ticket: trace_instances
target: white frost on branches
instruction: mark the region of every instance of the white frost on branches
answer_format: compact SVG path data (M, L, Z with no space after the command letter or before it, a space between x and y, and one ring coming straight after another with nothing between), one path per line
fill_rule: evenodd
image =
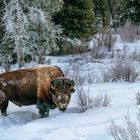
M62 6L63 2L63 0L36 0L32 1L22 0L10 0L9 3L5 3L5 12L3 17L3 21L5 29L5 34L3 40L3 45L5 45L12 42L13 49L14 53L16 53L18 61L19 67L22 67L21 62L23 58L24 61L24 56L29 55L35 57L33 56L37 57L34 59L35 61L41 63L39 62L44 63L45 57L49 51L53 51L58 48L57 43L61 36L62 30L60 26L59 25L55 25L53 21L52 20L52 15L60 10ZM24 3L27 2L28 4ZM26 13L25 11L26 8Z
M27 39L28 36L27 32L28 22L26 17L22 9L22 8L21 4L19 0L12 0L6 5L5 12L3 17L3 21L5 26L6 33L4 38L4 42L10 39L15 41L17 43L19 41L25 42L22 40Z
M31 23L38 24L45 24L46 22L46 18L45 13L41 10L43 9L38 9L34 7L30 7L29 10L29 15L28 16L31 22Z
M23 62L24 58L23 48L25 45L27 38L28 40L28 35L27 31L28 23L27 19L23 11L21 2L19 1L21 0L12 0L7 4L6 4L4 16L3 15L3 20L5 28L5 35L3 39L3 44L5 44L9 42L14 42L14 46L16 46L13 48L14 54L15 52L17 56L18 66L19 68L23 66Z
M44 12L42 8L38 9L35 7L30 7L28 16L29 18L30 24L30 28L31 30L29 34L30 34L30 46L33 46L29 49L32 49L28 52L32 52L34 54L36 62L41 63L43 63L47 54L48 53L58 49L57 43L58 41L61 37L62 30L61 26L57 25L56 26L52 20L51 14L48 12Z

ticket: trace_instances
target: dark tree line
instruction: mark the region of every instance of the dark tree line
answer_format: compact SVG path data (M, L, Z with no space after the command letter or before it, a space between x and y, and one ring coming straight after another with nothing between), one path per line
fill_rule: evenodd
M120 25L124 25L127 22L138 25L140 24L140 0L60 0L62 1L54 0L34 0L30 1L26 0L17 0L19 3L24 14L29 18L29 11L34 15L35 19L30 18L29 21L27 32L29 39L27 39L26 44L23 40L24 45L24 49L20 48L21 54L24 53L24 60L30 59L33 60L31 55L38 57L38 63L43 63L45 59L45 55L48 55L44 51L52 54L56 51L63 51L63 42L69 39L72 40L76 39L80 40L83 46L87 40L88 41L98 32L100 28L112 28L116 30ZM3 60L9 57L9 63L13 62L17 62L17 58L15 53L12 53L13 46L15 45L13 40L6 44L3 43L3 38L5 37L6 29L3 19L6 10L5 8L10 2L15 0L0 0L0 56L5 56L1 58ZM41 17L44 12L46 20L42 21ZM33 5L35 9L32 8L32 11L27 8ZM22 51L27 49L27 51L23 52ZM40 18L36 18L37 15ZM39 19L41 21L36 21ZM15 11L16 14L16 8Z

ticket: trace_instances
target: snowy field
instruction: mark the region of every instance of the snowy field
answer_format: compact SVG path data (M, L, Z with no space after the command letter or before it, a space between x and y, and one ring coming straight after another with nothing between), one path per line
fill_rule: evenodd
M76 56L50 57L46 57L46 64L57 65L71 78L77 72L84 77L84 76L92 73L95 76L89 84L85 82L84 87L85 89L89 88L89 92L92 96L103 94L108 94L112 99L111 106L107 107L103 107L90 109L82 113L79 106L74 102L76 94L75 92L72 96L72 99L70 103L66 112L61 112L57 109L51 111L49 117L47 118L40 119L37 111L36 106L19 107L11 103L10 103L7 111L9 115L6 117L0 116L0 140L62 140L113 140L113 138L107 133L106 129L110 124L112 120L113 120L121 124L124 116L129 112L131 118L135 118L138 111L139 107L136 103L136 95L140 90L140 82L139 78L134 82L116 81L118 82L102 82L101 75L102 69L105 69L114 63L115 59L111 59L97 60L91 61L89 54L83 54ZM127 44L127 49L131 52L137 48L137 52L140 52L140 41L132 44ZM119 49L122 50L124 44L118 41L115 45L115 49ZM140 72L140 61L135 61L137 71ZM32 64L33 67L37 64ZM13 70L15 67L13 65Z

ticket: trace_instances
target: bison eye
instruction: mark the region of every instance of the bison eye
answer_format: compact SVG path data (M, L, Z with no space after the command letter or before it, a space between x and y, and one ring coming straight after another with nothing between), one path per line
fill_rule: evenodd
M56 95L55 91L53 91L52 90L51 95Z
M71 89L71 93L74 93L75 91L75 89Z

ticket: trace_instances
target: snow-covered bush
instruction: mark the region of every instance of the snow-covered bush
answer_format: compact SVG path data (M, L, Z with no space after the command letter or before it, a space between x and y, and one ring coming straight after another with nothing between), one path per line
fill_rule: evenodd
M130 115L124 116L124 118L123 125L120 125L116 124L113 120L112 123L108 128L107 126L107 131L109 135L113 137L114 140L140 140L140 128L139 130L140 126L140 110L137 115L137 119L136 122L131 120L129 116Z
M102 95L97 95L94 97L90 95L92 94L90 94L88 89L86 90L85 91L83 86L82 86L78 88L77 89L76 91L77 95L76 93L75 103L83 110L81 111L85 111L92 108L102 107L106 107L111 105L111 103L112 99L111 99L110 95L106 94Z
M103 72L103 78L104 82L112 81L123 80L130 82L135 82L139 74L138 73L136 70L135 66L132 61L123 60L119 60L112 66L106 71Z

